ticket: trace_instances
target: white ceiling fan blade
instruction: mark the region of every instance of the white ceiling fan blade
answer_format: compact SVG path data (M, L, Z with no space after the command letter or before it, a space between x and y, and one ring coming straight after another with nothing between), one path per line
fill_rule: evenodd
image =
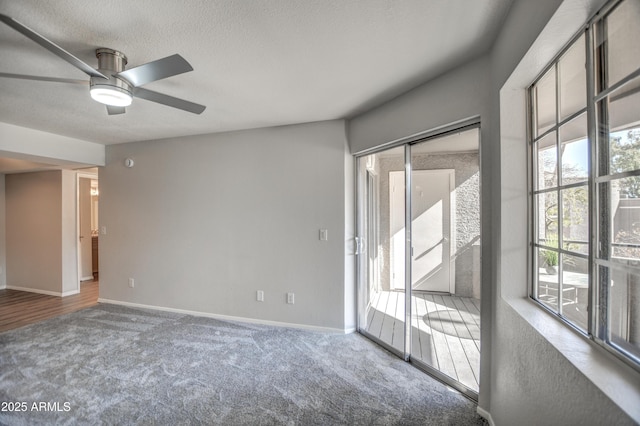
M3 14L0 14L0 21L11 27L25 36L39 44L46 49L74 66L90 76L107 79L107 77L84 62L75 56L38 33L12 18Z
M89 86L89 81L74 79L59 78L53 77L37 76L17 74L7 73L0 73L0 77L37 81L52 82L85 85Z
M192 71L193 67L183 58L178 53L174 55L162 58L121 72L115 75L123 78L136 87L155 81L187 72Z
M141 88L136 87L133 91L134 96L140 98L172 107L196 114L201 114L206 108L206 106L201 105L167 95Z

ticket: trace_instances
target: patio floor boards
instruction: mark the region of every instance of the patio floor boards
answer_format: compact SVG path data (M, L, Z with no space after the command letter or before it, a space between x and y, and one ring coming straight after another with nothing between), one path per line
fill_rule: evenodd
M471 389L478 391L480 351L480 301L472 298L418 292L414 292L411 299L412 307L411 323L412 329L411 356L435 368ZM367 316L367 332L390 344L399 351L403 351L404 303L404 292L383 292L373 296Z

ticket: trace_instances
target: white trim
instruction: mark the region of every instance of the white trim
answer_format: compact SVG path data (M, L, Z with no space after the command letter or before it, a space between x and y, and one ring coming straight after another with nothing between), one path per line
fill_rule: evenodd
M59 297L63 297L79 293L79 290L73 290L65 292L64 293L52 291L37 289L23 287L8 285L7 284L6 289L13 290L22 291L41 294Z
M443 125L415 133L410 135L385 142L370 148L363 149L359 151L351 152L356 157L364 156L383 151L410 143L435 138L442 136L446 133L453 132L463 128L474 126L480 127L481 121L481 117L478 115L468 117Z
M482 408L478 406L476 412L477 410L477 414L486 420L490 425L491 426L495 426L495 423L492 418L490 413Z
M457 195L455 181L455 169L444 169L449 171L450 175L449 197L449 249L450 263L449 267L450 293L455 295L456 270L457 236L456 232L457 220L456 212L457 204L456 205Z
M204 317L224 320L271 326L300 329L310 331L315 331L329 333L348 334L357 331L352 327L346 329L342 329L281 322L242 317L217 314L207 312L187 310L174 308L128 302L102 298L98 298L98 303L119 305L129 307L147 309Z
M82 171L76 172L76 253L78 274L77 275L79 278L82 274L81 254L80 231L80 179L85 178L93 180L98 180L98 174L92 172ZM93 276L87 276L79 279L78 284L78 293L80 290L81 281L93 280ZM93 205L91 207L93 210Z
M448 290L450 294L455 294L455 273L456 251L456 217L455 174L455 169L418 169L412 171L412 175L420 174L427 175L436 175L434 174L449 175L448 184L449 224L448 240L449 248L449 261ZM393 209L391 203L391 194L389 195L390 203L389 201L390 211L389 222L392 223ZM391 173L406 173L404 171L389 171L389 190L391 190ZM390 266L395 263L390 259ZM392 250L389 256L393 256ZM392 279L390 286L393 282ZM413 282L412 289L413 291Z

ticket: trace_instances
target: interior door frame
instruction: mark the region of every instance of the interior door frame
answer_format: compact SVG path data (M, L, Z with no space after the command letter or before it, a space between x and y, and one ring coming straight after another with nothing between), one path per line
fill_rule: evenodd
M446 174L448 178L448 206L449 210L448 241L448 275L447 279L448 283L448 291L451 295L455 293L455 278L456 274L455 265L456 217L455 180L455 169L419 169L417 170L412 170L412 179L418 172L425 175L432 174ZM390 222L393 222L394 213L390 195ZM394 253L390 250L391 258L389 262L392 269L396 263L393 260ZM405 171L389 171L389 181L392 182L391 173L402 173ZM390 278L390 287L395 288L393 285L394 280L392 275ZM411 283L411 291L415 290L413 281ZM406 288L406 278L403 284L403 289ZM414 194L407 194L405 187L405 197ZM437 290L432 290L435 292L441 292ZM405 275L406 273L406 264L405 266ZM391 192L391 184L389 188ZM412 223L414 218L411 218Z
M431 173L438 173L447 174L449 183L448 191L449 195L448 199L449 205L448 249L449 259L449 274L448 278L449 284L449 294L455 294L455 279L456 275L455 260L456 224L456 209L455 186L455 169L420 169L418 170L413 170L412 173L426 172L426 174ZM412 289L413 292L413 283L411 283Z
M76 236L75 234L76 242L76 254L78 274L77 286L77 290L80 291L81 282L82 274L81 255L80 236L81 232L80 231L80 179L85 178L93 180L98 180L98 174L96 173L84 171L78 171L76 174Z

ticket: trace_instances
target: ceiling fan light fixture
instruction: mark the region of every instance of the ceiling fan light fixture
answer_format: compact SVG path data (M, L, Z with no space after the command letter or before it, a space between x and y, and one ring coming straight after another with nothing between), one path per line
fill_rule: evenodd
M92 99L103 104L112 106L125 107L131 105L132 101L132 95L125 90L114 86L101 85L99 86L91 86L90 92Z

